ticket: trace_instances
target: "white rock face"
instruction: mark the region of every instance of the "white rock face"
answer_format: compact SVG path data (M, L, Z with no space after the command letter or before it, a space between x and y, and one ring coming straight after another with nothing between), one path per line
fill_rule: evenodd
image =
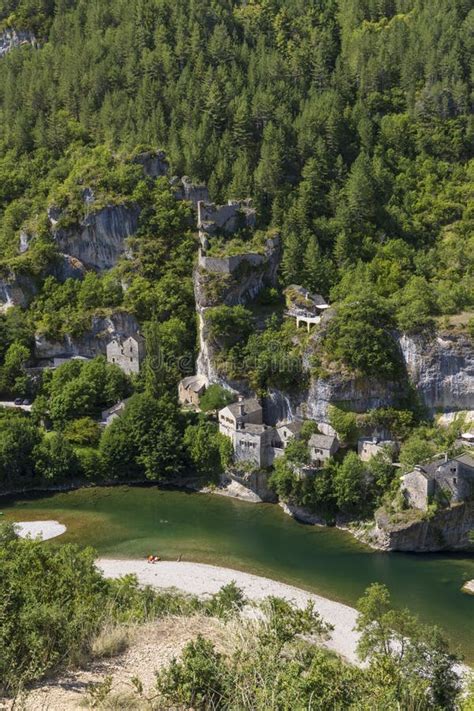
M75 227L54 229L58 225L56 216L50 215L51 224L53 228L53 236L60 251L77 259L86 267L101 271L112 268L123 255L127 253L126 239L135 234L138 227L138 222L140 211L138 206L115 205L106 207L90 214L79 224Z
M431 340L418 336L411 337L404 335L399 338L400 346L410 379L428 410L433 413L437 410L448 412L474 409L474 344L467 336L460 334L442 334Z
M36 46L36 40L34 36L31 32L12 29L8 29L0 33L0 58L15 48L26 45Z
M107 317L93 317L91 328L80 337L74 338L67 336L62 341L51 341L40 334L35 335L35 357L40 360L48 360L60 357L82 356L92 358L98 355L105 355L107 343L117 336L123 338L136 333L139 329L139 325L134 316L126 312L119 311Z
M12 272L7 276L0 279L0 313L4 313L10 308L14 306L26 307L31 297L36 293L37 289L36 285L33 279L27 276L21 275L17 275Z

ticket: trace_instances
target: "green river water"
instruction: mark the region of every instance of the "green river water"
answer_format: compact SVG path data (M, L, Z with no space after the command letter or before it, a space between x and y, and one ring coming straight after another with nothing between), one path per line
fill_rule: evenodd
M302 587L353 606L370 582L381 581L389 587L396 605L408 607L425 621L443 627L455 647L460 647L467 661L474 663L474 597L460 592L465 580L474 578L474 556L446 554L426 555L391 554L374 552L357 542L348 534L342 531L299 524L286 515L278 506L267 504L256 505L222 497L177 491L162 491L154 487L118 487L114 488L93 488L12 500L4 499L0 504L4 520L55 519L67 525L69 531L56 542L73 542L94 547L102 557L143 557L154 552L166 559L174 559L181 554L183 559L212 563L259 574Z

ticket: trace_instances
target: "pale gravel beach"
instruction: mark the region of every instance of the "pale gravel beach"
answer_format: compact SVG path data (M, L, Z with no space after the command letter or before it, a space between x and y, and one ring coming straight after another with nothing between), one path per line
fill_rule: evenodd
M54 520L48 520L46 521L22 522L16 522L15 527L19 536L24 539L28 537L35 538L40 536L42 540L48 540L59 536L66 532L66 526Z
M152 565L144 560L98 559L97 566L106 577L117 578L127 574L135 574L140 584L166 589L173 588L198 596L217 593L221 587L233 581L243 590L247 598L253 601L259 601L270 595L283 598L303 608L310 599L323 619L334 626L330 639L324 645L343 656L352 663L358 663L356 648L359 636L354 630L357 614L356 610L348 606L305 591L299 588L267 578L227 568L198 563L161 561Z

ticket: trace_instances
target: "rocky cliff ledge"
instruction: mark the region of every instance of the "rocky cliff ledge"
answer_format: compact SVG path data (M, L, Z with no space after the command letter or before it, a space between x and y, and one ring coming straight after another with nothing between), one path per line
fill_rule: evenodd
M39 360L49 360L54 358L69 357L78 355L91 358L106 353L106 345L114 336L126 336L139 331L139 325L134 316L124 311L118 311L108 316L93 316L90 329L79 336L65 336L61 341L51 341L41 334L35 334L35 357Z
M453 505L450 509L441 510L431 518L422 520L393 522L382 509L375 514L375 526L358 535L361 540L378 549L388 551L399 551L425 553L449 550L464 550L470 548L469 535L474 526L474 501Z
M440 332L434 339L421 336L401 336L399 340L400 346L410 379L427 409L433 414L436 410L447 411L469 410L474 408L474 346L472 340L465 334Z
M240 255L227 257L208 257L200 253L198 264L194 271L193 278L196 308L199 324L200 351L197 363L197 372L212 382L220 382L225 385L218 376L215 361L217 355L209 337L205 314L207 308L222 304L233 306L247 303L256 298L264 286L275 286L280 258L281 244L278 235L266 241L264 253L245 253Z
M54 213L50 210L48 214L51 220L53 237L60 252L75 258L85 266L99 271L112 268L126 251L126 239L136 233L140 211L139 206L115 205L110 205L98 211L91 213L75 226L65 228L55 225Z
M17 306L26 307L31 299L37 293L37 287L34 279L28 276L15 273L12 271L0 278L0 313L7 311L10 307Z

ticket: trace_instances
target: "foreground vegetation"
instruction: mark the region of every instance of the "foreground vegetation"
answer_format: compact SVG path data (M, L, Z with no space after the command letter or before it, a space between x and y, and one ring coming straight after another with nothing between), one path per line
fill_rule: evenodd
M200 635L186 646L181 657L159 671L155 690L145 694L138 678L135 684L136 692L117 703L107 679L90 690L89 701L97 708L121 708L274 709L299 708L332 709L413 709L429 711L460 708L460 684L453 667L456 661L439 630L421 625L408 611L392 610L388 589L374 583L359 601L358 629L361 634L359 646L360 659L369 661L366 668L353 667L320 646L332 631L310 605L301 610L278 598L264 600L257 619L246 620L239 615L246 601L241 591L232 583L204 602L194 597L139 588L133 575L117 580L105 580L94 566L94 551L69 545L57 546L17 538L10 524L0 528L0 597L2 608L0 623L0 688L11 697L27 692L30 681L88 664L94 658L121 653L127 644L127 625L151 624L163 615L206 615L219 618L229 627L225 637L231 640L228 653L217 652L212 643Z

